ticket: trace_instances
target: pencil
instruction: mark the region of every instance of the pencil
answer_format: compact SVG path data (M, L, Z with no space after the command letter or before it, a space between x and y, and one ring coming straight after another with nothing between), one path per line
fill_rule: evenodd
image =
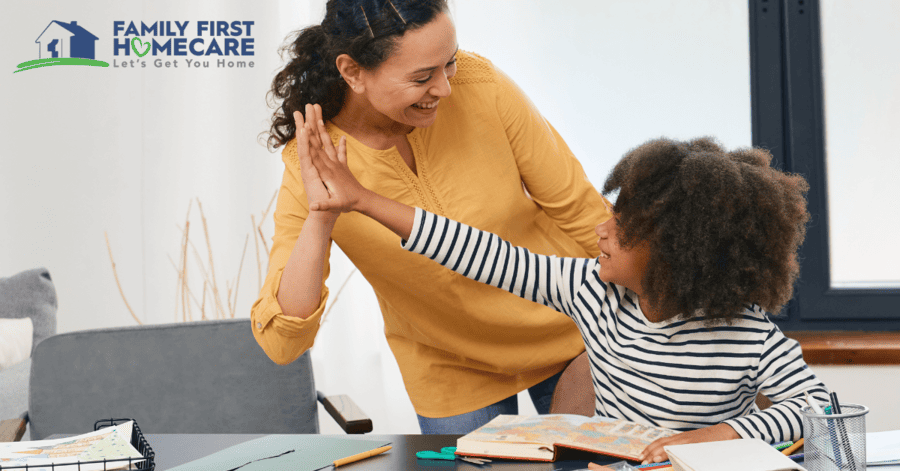
M782 453L787 456L789 456L800 447L802 446L804 442L804 438L800 438L799 440L789 447L783 450Z
M361 453L337 460L335 460L333 464L335 468L344 465L358 461L373 456L380 454L389 450L393 447L388 445L383 447L378 448L365 452Z

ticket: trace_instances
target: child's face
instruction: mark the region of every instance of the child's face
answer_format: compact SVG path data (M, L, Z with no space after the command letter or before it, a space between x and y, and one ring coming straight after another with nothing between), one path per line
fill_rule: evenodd
M649 258L649 248L645 242L641 242L634 247L626 249L620 246L618 240L618 228L615 216L595 227L595 233L599 236L598 245L602 252L598 260L600 264L599 276L603 281L627 287L640 295L642 292L641 285Z

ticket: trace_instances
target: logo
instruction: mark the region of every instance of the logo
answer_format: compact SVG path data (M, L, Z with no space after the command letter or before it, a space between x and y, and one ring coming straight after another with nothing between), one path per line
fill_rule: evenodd
M18 64L18 68L14 73L41 67L60 65L74 65L108 67L108 62L94 60L97 37L73 21L69 23L54 20L50 22L34 42L38 44L38 59L28 61Z
M54 20L49 23L35 41L38 47L37 58L20 63L14 73L35 68L59 65L76 65L102 67L117 69L181 69L251 69L255 67L255 40L251 33L255 27L255 21L249 20L226 21L222 20L161 20L153 22L118 20L112 22L112 49L101 51L97 43L106 43L74 21L68 22ZM95 59L109 57L111 52L110 62Z

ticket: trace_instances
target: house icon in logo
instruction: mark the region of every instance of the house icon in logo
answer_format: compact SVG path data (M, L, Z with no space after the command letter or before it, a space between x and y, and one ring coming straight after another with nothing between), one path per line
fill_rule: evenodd
M39 59L60 58L76 58L95 59L95 42L99 39L79 25L74 21L67 23L53 20L35 41L39 46Z

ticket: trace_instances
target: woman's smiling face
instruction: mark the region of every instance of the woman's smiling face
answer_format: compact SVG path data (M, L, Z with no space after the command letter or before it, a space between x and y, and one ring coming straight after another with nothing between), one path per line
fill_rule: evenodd
M456 72L455 54L458 49L455 26L447 13L439 13L432 21L417 29L406 32L397 42L394 51L388 59L374 70L363 70L360 76L366 98L374 109L395 122L416 127L429 127L435 120L440 99L451 95L449 80Z

